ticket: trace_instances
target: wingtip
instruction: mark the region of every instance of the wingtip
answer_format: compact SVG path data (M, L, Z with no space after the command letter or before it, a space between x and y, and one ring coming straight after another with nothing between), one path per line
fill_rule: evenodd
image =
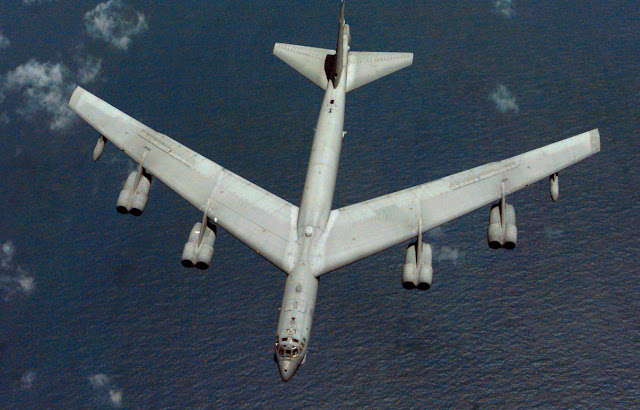
M74 91L70 98L68 105L71 109L74 109L74 112L77 106L78 102L81 97L86 91L82 88L79 86L77 86Z
M595 130L590 131L590 135L591 141L592 152L595 153L599 152L601 147L599 130L597 129L593 129Z

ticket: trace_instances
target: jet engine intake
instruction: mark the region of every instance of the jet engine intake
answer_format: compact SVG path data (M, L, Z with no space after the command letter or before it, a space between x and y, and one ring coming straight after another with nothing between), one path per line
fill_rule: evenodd
M143 169L140 171L134 171L130 173L126 180L123 188L118 198L116 209L119 213L125 214L129 213L135 216L140 216L143 212L146 206L148 199L148 194L151 186L152 176Z
M496 204L492 206L490 213L489 224L487 234L488 245L493 249L503 247L506 249L514 249L517 244L517 232L515 210L512 205L504 203L505 204Z
M208 223L198 222L193 226L186 244L185 244L182 256L182 265L186 267L195 267L202 270L207 269L210 265L213 255L214 245L216 238L216 228L214 224L210 227ZM201 230L204 224L204 231Z

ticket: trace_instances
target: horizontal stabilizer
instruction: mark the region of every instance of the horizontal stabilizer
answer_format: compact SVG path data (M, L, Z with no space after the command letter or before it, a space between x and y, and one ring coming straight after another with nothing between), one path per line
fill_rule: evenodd
M411 65L413 61L413 53L383 52L350 52L348 58L348 66L346 91L349 92L371 82Z
M317 85L322 89L326 89L328 81L328 76L325 68L327 61L327 56L336 54L334 50L279 43L275 43L273 54Z

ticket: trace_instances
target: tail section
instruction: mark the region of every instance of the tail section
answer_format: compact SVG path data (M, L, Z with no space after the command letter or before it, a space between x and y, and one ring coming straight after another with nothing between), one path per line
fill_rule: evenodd
M413 61L413 53L363 52L350 52L350 32L349 27L345 22L345 1L341 0L341 5L338 40L336 50L325 49L278 43L274 47L273 53L289 65L321 88L325 90L331 80L333 87L337 87L339 82L346 80L346 93L394 72L411 65Z

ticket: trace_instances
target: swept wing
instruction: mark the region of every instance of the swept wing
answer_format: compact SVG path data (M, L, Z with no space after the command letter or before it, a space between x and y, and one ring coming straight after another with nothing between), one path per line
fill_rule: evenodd
M421 227L422 233L497 200L522 188L551 175L600 151L599 133L596 129L499 162L484 165L425 184L332 211L329 219L324 246L325 264L317 276L351 263L417 236Z
M297 207L242 178L166 136L153 130L81 88L77 86L69 102L69 107L108 140L117 146L136 162L141 163L145 170L150 173L211 218L220 226L285 272L289 273L291 260L289 248L296 238Z

